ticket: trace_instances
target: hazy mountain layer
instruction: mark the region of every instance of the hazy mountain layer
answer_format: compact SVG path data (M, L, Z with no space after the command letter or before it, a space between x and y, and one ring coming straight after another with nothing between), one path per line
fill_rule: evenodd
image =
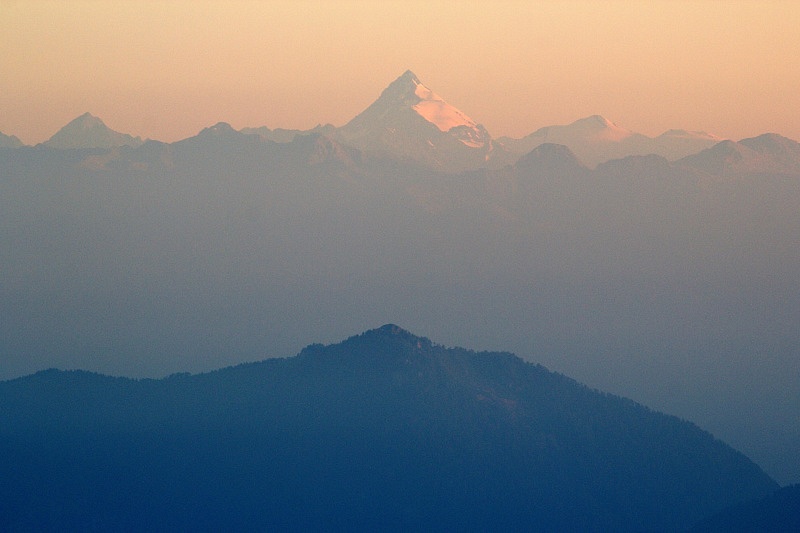
M651 411L628 400L592 391L569 379L506 354L446 349L389 324L332 346L312 345L295 357L244 365L198 376L178 375L160 381L116 379L82 372L46 372L0 384L0 519L3 529L194 530L198 529L281 530L359 529L392 530L579 530L586 531L679 530L729 505L769 494L777 485L748 459L689 423Z
M592 168L603 162L635 155L659 155L673 161L701 151L714 145L723 139L703 132L691 132L683 130L670 130L654 138L622 128L602 116L594 115L566 125L544 127L520 139L502 137L497 141L509 151L520 154L528 153L539 145L547 143L560 144L569 147L583 163Z
M141 138L114 131L107 127L102 120L86 112L63 127L44 143L47 147L62 149L110 148L124 146L137 146L143 143Z

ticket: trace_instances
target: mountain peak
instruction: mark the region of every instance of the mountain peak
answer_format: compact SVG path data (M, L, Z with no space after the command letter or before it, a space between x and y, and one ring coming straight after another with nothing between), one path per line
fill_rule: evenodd
M624 139L634 134L625 128L619 126L610 120L600 115L593 115L573 122L570 126L575 129L584 130L593 134L598 135L598 139L616 142Z
M382 364L400 360L408 361L408 357L414 354L413 358L418 361L429 360L430 351L435 345L427 338L418 336L392 323L349 337L340 343L328 346L324 346L320 344L312 344L303 349L299 355L302 358L321 358L335 361L339 364L355 363L362 367L365 363L371 366L382 360Z
M75 131L85 131L94 129L99 130L107 130L108 128L102 119L88 112L85 112L67 123L59 132L66 130Z
M404 72L398 79L399 80L405 80L415 82L420 84L419 79L414 72L413 72L409 69Z
M698 153L687 156L679 161L681 165L717 175L725 175L730 173L745 172L752 170L760 166L762 156L755 150L742 143L738 143L731 140L724 140Z
M567 174L574 175L578 173L586 171L587 169L567 146L559 144L549 143L544 143L539 145L518 160L514 166L519 170L527 173L534 172L542 174L551 174L562 175Z
M424 85L412 71L407 70L382 91L380 97L362 112L345 125L337 130L337 136L343 143L364 151L388 154L420 162L445 171L461 171L485 166L492 148L491 138L485 129Z
M368 330L354 338L366 340L391 339L407 343L414 344L421 343L430 344L430 340L418 336L409 331L394 324L390 323L374 329Z
M588 126L593 126L603 128L614 127L615 125L613 122L601 115L596 114L585 118L577 120L574 124L584 124Z
M757 137L740 140L739 144L748 148L758 154L765 163L772 167L773 171L786 172L800 172L800 143L774 133L766 133Z
M787 150L792 151L797 151L798 147L798 143L792 140L775 133L767 133L754 137L741 140L739 143L757 151L764 153L769 153L776 155Z
M421 85L419 78L410 70L406 70L402 75L397 78L384 89L378 99L373 105L383 102L386 105L394 105L407 106L415 104L417 99L415 94L417 87Z
M105 123L98 117L93 115L87 111L74 119L70 124L79 124L85 127L97 126L101 126L105 127Z
M414 336L411 332L400 327L395 324L390 323L384 325L380 327L367 332L367 333L386 334L397 336Z
M71 121L44 143L47 147L62 149L109 148L123 146L137 146L143 143L140 138L117 132L111 129L99 118L86 111Z
M235 134L239 133L228 123L224 122L219 122L211 126L203 129L198 135L210 135L219 136L226 135Z

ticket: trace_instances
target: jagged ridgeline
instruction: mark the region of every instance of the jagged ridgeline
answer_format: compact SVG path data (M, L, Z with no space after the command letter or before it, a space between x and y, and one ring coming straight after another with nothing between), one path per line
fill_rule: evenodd
M770 494L778 486L751 461L690 423L652 411L629 400L599 392L506 353L481 353L439 346L391 324L330 346L311 345L295 357L246 364L200 375L181 374L158 380L132 380L82 372L46 371L0 384L0 530L17 530L306 530L472 530L607 531L684 529L730 505Z

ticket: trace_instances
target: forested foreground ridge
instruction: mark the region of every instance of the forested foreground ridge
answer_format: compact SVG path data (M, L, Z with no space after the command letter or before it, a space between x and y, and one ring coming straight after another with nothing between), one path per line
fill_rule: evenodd
M244 364L198 375L178 374L160 380L116 378L87 372L50 370L0 383L0 528L5 531L108 530L476 530L605 531L682 530L730 506L772 494L779 486L749 459L691 423L653 411L630 400L593 390L571 379L506 353L477 352L440 346L391 324L331 345L311 345L294 357Z

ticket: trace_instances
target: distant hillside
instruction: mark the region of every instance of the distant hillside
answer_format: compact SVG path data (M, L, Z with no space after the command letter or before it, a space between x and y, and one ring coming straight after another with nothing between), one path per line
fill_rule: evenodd
M0 528L4 530L477 530L608 531L681 529L732 504L768 495L778 486L748 459L690 423L651 411L629 400L591 390L570 379L504 353L477 353L457 348L443 348L390 324L331 346L311 345L295 357L237 366L206 374L137 381L82 372L46 371L0 384Z

